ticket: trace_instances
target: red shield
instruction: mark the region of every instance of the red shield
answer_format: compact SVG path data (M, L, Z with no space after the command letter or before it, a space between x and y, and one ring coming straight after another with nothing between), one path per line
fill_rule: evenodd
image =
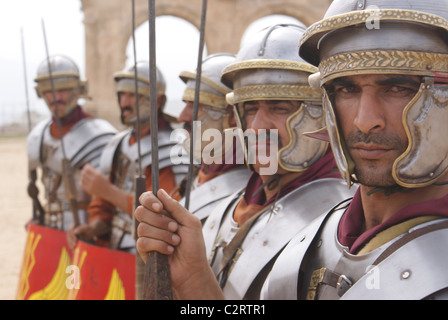
M70 291L68 299L79 300L135 300L135 255L121 251L108 249L103 247L88 244L79 240L73 255L73 272L70 276L69 284L70 286Z
M71 252L67 245L65 232L37 225L30 225L28 229L28 235L21 269L17 299L24 300L63 300L67 299L68 291L66 280L68 276L67 272L67 268L71 263Z

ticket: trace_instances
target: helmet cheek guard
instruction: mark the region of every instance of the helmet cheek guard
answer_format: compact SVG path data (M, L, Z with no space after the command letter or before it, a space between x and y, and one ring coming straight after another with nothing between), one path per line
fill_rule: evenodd
M237 62L227 67L223 72L222 78L224 83L229 83L233 88L233 93L227 97L233 102L236 120L241 133L240 138L245 150L246 162L250 165L248 145L244 143L246 126L244 119L244 103L249 101L276 100L300 101L300 107L286 120L286 125L289 136L289 143L278 150L276 157L281 168L290 172L301 172L306 170L324 155L329 143L309 137L305 134L320 130L325 126L322 108L322 96L320 90L312 88L308 82L308 77L317 72L317 68L303 61L297 54L298 43L304 31L303 26L286 24L279 24L263 30L244 43L237 56Z
M288 145L279 150L278 159L279 157L279 165L284 169L288 171L301 172L306 170L314 163L321 158L327 149L328 143L306 136L306 133L318 131L325 126L322 108L320 103L303 102L297 112L290 116L287 121L287 128L290 140Z
M300 40L299 49L300 56L314 65L319 66L319 78L311 79L315 87L319 79L324 92L323 103L326 125L335 159L341 173L348 183L353 183L355 166L348 152L333 108L334 104L326 88L335 78L365 74L397 75L420 76L423 81L417 93L403 110L402 121L408 140L408 147L394 162L392 168L392 176L397 185L407 188L423 187L434 183L448 172L448 145L443 141L448 131L448 87L445 82L448 75L448 11L447 2L431 0L423 2L416 0L402 1L372 0L368 2L371 9L358 8L359 2L354 0L334 0L324 18L309 27ZM372 17L380 28L372 28L371 21ZM438 84L439 79L445 79Z
M193 130L196 136L195 139L193 156L196 162L202 160L207 164L222 161L222 157L228 150L224 144L222 139L225 130L229 128L228 103L225 96L232 90L221 82L221 73L223 69L235 61L235 56L227 53L217 53L207 56L202 62L202 70L199 87L198 103L203 106L202 111L198 114L196 126L200 125L200 130ZM183 95L183 101L194 102L195 98L197 75L196 71L182 71L179 76L182 81L186 84ZM190 149L190 138L187 138L183 144L188 153Z
M445 140L448 134L448 85L435 85L432 78L426 78L425 83L421 84L419 91L406 107L403 113L403 121L409 142L408 148L402 155L398 157L393 166L392 175L399 185L406 187L423 187L431 184L436 181L448 171L448 145Z

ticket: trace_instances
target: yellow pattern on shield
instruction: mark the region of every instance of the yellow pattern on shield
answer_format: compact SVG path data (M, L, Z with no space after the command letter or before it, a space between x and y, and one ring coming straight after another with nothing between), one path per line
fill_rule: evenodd
M29 276L36 263L35 256L34 254L37 246L42 236L41 234L36 235L33 231L29 235L27 242L26 247L24 262L19 287L17 297L19 300L23 300L27 294L29 289Z
M30 295L29 300L66 300L68 295L68 289L66 285L66 268L71 264L71 260L67 250L63 247L61 253L57 270L49 284L45 288Z
M122 280L119 275L117 269L114 268L113 270L109 287L105 300L125 300L125 288L124 288Z

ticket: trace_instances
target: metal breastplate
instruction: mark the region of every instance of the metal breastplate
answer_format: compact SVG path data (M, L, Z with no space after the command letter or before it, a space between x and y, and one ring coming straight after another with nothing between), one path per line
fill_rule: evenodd
M297 233L283 250L276 260L262 287L260 295L260 300L295 300L299 299L297 290L299 282L299 272L304 257L310 245L327 217L330 213L325 213L318 217Z
M250 171L245 166L222 174L198 186L190 192L190 212L196 215L204 223L210 214L222 199L230 195L237 190L241 189L246 185L250 175ZM185 202L185 197L179 201L183 206Z
M319 214L327 211L336 203L341 200L352 196L354 191L348 189L341 179L328 178L311 182L293 191L276 202L273 208L262 213L251 228L235 255L230 265L226 267L226 281L222 283L225 296L229 299L240 299L244 298L250 286L255 285L254 281L264 281L258 275L292 238L297 232L308 224ZM212 253L217 255L217 250L222 250L219 241L219 233ZM228 229L229 218L225 218L219 229L224 230ZM220 262L220 258L213 260L215 271Z
M239 200L244 192L245 188L242 188L226 198L221 201L210 214L203 226L203 233L206 250L207 257L211 260L213 256L216 249L217 238L218 236L218 232L220 232L222 223L225 219L228 212L233 212Z
M337 272L335 266L342 256L347 252L346 248L339 244L336 237L338 222L350 202L344 201L337 205L335 209L325 213L320 216L298 233L293 238L279 256L274 265L262 288L261 298L269 300L298 300L309 298L314 294L329 294L329 292L324 292L327 288L326 283L332 281L336 288L332 287L331 294L337 294L340 288L347 289L347 287L343 287L345 278L336 276ZM375 257L373 253L359 260L357 266L362 268L361 272L365 271L365 267L371 264ZM318 253L310 257L309 252ZM306 270L306 274L301 273L303 269ZM338 280L341 285L337 286ZM347 273L342 273L339 275L344 275Z
M308 251L312 253L307 257L306 270L302 289L301 296L311 300L318 299L326 300L331 299L339 299L353 283L366 273L371 266L382 249L379 248L361 256L350 254L347 247L341 245L337 238L337 232L339 221L346 209L340 209L331 215L325 224L321 232L316 238Z
M347 206L343 206L328 217L325 215L308 228L308 235L318 234L311 237L313 241L311 245L305 241L307 231L299 233L288 245L277 260L263 288L261 298L266 299L319 299L323 300L332 299L422 299L448 287L448 279L441 270L445 268L448 258L446 246L441 246L441 239L448 238L448 229L444 229L412 241L389 256L379 264L375 261L388 248L402 237L401 235L368 253L360 255L349 254L347 247L342 246L337 239L337 230L340 219ZM442 219L419 225L409 230L410 233L420 229L427 225L435 224L447 219ZM299 277L299 270L301 270L302 286L298 287ZM446 290L433 296L446 295ZM317 232L323 223L321 231Z
M340 179L328 178L311 182L293 191L278 201L272 211L264 213L254 224L242 244L238 257L234 262L223 290L227 299L243 299L251 286L260 287L266 276L261 274L268 271L263 268L270 268L270 264L294 236L299 231L305 227L321 214L328 211L336 204L342 200L353 196L354 190L349 190L344 182ZM250 293L259 298L259 288Z
M114 184L122 190L131 194L135 194L135 179L139 174L139 155L137 142L131 145L129 142L131 137L132 129L128 129L118 134L114 137L106 148L101 159L101 171L106 175L110 174L112 166L112 159L115 159L115 177ZM116 207L116 213L113 218L112 225L111 248L135 252L135 241L133 235L133 221L129 214ZM170 166L172 168L176 181L181 180L188 170L186 165L173 165L170 158L171 147L175 145L175 142L170 140L170 132L166 131L161 131L158 135L159 170ZM141 166L143 170L152 164L151 139L149 135L142 138L140 142L141 152Z
M106 177L110 174L112 167L112 159L117 158L119 162L117 165L118 170L115 174L120 177L121 185L128 191L134 191L134 183L135 177L139 175L139 156L137 143L130 145L129 141L131 137L132 129L128 129L117 134L106 147L101 158L101 171ZM181 164L175 164L171 159L171 149L176 145L176 141L171 140L171 131L162 131L158 133L158 144L159 170L170 166L175 178L175 182L178 183L182 180L188 171L188 167L185 163L189 161L186 153L184 153L178 158L182 159ZM152 164L152 155L151 136L149 135L142 138L140 142L141 166L143 170ZM120 152L119 156L116 152Z
M443 218L421 224L410 229L407 233L394 239L387 244L379 248L380 254L374 268L357 280L340 299L344 300L397 300L448 299L448 276L446 272L446 267L448 263L448 250L445 244L448 239L448 218ZM395 246L393 253L385 251ZM381 257L386 254L384 259Z
M64 156L61 141L51 136L50 129L50 122L46 121L39 124L30 134L28 141L29 170L35 170L38 166L42 166L42 180L45 190L45 194L46 204L43 206L46 212L45 217L45 225L62 230L67 230L74 221L72 208L69 201L66 197L66 190L64 189L62 163ZM115 134L115 130L110 124L103 120L98 119L86 118L75 124L72 128L63 138L65 157L69 160L76 188L76 192L78 211L78 216L81 223L85 223L87 216L86 208L90 200L90 195L84 192L79 185L80 174L82 166L87 163L97 168L99 167L99 158L104 147L110 139Z

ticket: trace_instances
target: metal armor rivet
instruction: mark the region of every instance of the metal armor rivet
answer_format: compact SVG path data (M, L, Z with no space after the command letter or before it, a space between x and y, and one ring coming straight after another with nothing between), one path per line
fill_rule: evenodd
M431 177L435 176L434 175L434 173L432 172L428 175Z
M322 245L322 240L321 238L318 242L317 246L319 249Z
M411 275L411 271L407 270L403 272L402 271L401 278L404 279L408 279Z
M432 65L427 65L426 68L427 70L431 70L432 69Z

